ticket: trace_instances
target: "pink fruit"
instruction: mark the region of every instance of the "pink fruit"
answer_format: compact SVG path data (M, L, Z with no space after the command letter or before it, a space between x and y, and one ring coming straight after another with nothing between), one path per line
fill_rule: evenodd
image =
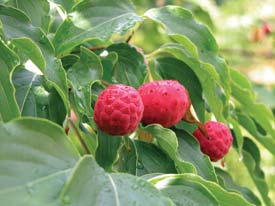
M126 135L132 133L137 127L142 117L144 107L140 96L138 92L132 87L120 84L116 84L106 88L99 96L95 105L94 112L94 119L99 128L109 134L114 135Z
M205 136L200 129L195 130L193 134L196 137L200 144L201 151L206 154L210 157L211 161L217 161L225 156L228 152L231 146L233 139L232 135L230 131L227 127L227 126L222 123L213 121L209 121L204 124L206 132L208 136L208 137Z
M188 92L178 81L172 80L162 80L160 81L156 81L143 84L138 90L143 102L144 106L144 111L142 121L146 124L151 124L156 123L160 124L164 127L168 128L171 127L181 120L190 106L190 102Z

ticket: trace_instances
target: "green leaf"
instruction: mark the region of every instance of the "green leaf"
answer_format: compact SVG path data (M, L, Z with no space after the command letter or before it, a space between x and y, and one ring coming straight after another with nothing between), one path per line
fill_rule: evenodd
M229 71L226 64L224 60L217 55L218 47L216 41L213 36L209 30L206 26L196 22L192 15L189 11L177 6L166 6L166 7L151 9L145 13L145 16L163 25L166 29L169 36L179 43L186 43L186 41L192 42L196 47L199 58L205 65L209 66L214 67L219 74L221 80L220 82L223 87L225 94L225 101L224 102L227 107L230 94L230 85L228 79L230 78Z
M117 163L115 166L117 171L120 172L128 173L130 174L137 175L137 169L139 169L138 162L137 150L133 140L128 137L125 137L124 140L125 141L119 152L119 158Z
M22 116L28 116L45 118L62 125L66 116L66 109L64 104L61 98L54 88L48 86L48 83L43 76L33 73L27 70L23 66L19 66L14 70L13 75L13 83L15 87L16 91L16 99L19 106L20 110Z
M215 168L216 173L218 176L219 180L219 184L225 188L226 190L230 191L234 191L242 193L242 194L246 199L248 201L253 204L257 205L261 205L261 203L257 196L252 193L248 188L242 187L236 184L233 180L229 173L219 168ZM224 185L221 185L222 184Z
M132 47L128 44L124 43L120 43L118 44L114 44L108 47L107 50L109 52L116 52L118 56L118 60L115 65L112 72L112 79L114 83L120 83L130 85L136 88L138 88L144 81L146 75L147 69L146 71L146 66L144 63L144 59L143 55L139 52L137 51L135 47Z
M240 115L237 114L241 125L249 132L262 144L272 153L275 154L275 119L273 115L271 110L261 103L257 103L256 100L255 94L251 88L249 82L243 75L236 71L235 72L232 68L231 73L232 79L231 83L232 89L232 95L237 103L241 111ZM265 131L266 135L262 135L256 126L253 120Z
M98 130L98 146L96 152L95 157L99 165L105 169L107 171L112 171L112 167L114 163L118 158L118 152L122 142L122 137L120 136L115 136L109 135L106 133L100 130Z
M153 205L162 206L170 206L174 205L172 201L159 192L158 190L145 180L144 179L135 177L131 175L125 174L111 174L111 176L114 182L118 192L119 201L120 205L136 205L149 206Z
M171 130L170 129L164 128L160 125L156 124L151 124L142 129L147 132L153 136L157 141L158 145L161 149L163 151L174 161L175 165L176 168L179 173L196 173L196 171L195 166L190 163L185 161L180 157L179 152L179 147L177 138L175 133Z
M1 203L6 205L13 206L19 206L17 205L24 206L36 205L43 206L58 206L58 195L62 189L64 185L71 170L62 171L28 183L24 185L16 187L6 190L0 191L0 197Z
M265 148L273 154L275 154L275 139L269 134L264 135L262 134L258 131L254 121L247 115L240 113L236 113L239 124L248 131L251 135L255 137L258 142L262 144Z
M203 23L208 26L212 31L213 29L214 31L215 27L214 23L209 13L205 10L198 4L193 1L184 1L183 6L185 8L191 11L194 16L198 21Z
M200 62L197 56L196 51L195 45L192 44L189 40L185 39L184 47L178 44L167 44L150 54L149 57L158 59L172 57L177 59L185 63L185 68L188 67L193 70L196 76L199 81L203 91L203 94L216 118L221 121L224 121L223 113L224 107L223 103L217 96L217 87L220 81L218 74L215 69L207 64ZM196 107L195 109L202 108L201 99L197 105L196 101L192 103L194 103ZM183 78L182 75L177 75L176 79L181 80ZM205 115L201 112L198 112L199 117L201 118ZM172 65L173 67L174 70L174 65ZM193 95L193 99L195 98ZM167 72L168 74L168 67ZM183 37L180 38L183 39Z
M18 186L24 185L30 182L36 181L47 176L52 175L58 172L71 169L78 159L79 157L77 152L60 127L46 120L29 118L23 118L1 125L0 126L0 139L1 143L0 148L0 192Z
M76 206L85 206L90 205L99 206L114 205L118 206L119 204L118 196L117 191L113 182L113 181L109 175L105 173L103 169L99 167L95 161L92 156L84 156L78 163L75 167L64 188L60 195L60 202L64 204L68 204Z
M202 176L205 179L210 181L217 182L217 176L216 176L214 168L210 161L208 156L204 155L200 150L200 148L199 144L194 137L187 132L183 130L174 130L178 138L179 149L179 156L184 160L191 163L195 166L198 173L198 175Z
M98 56L84 47L81 47L81 52L79 61L72 66L68 71L67 74L68 74L68 78L72 83L74 94L75 99L77 103L77 108L82 114L86 114L91 119L93 115L93 111L91 105L91 86L94 81L101 79L103 74L102 73L103 70L102 65Z
M49 1L54 3L59 4L65 9L68 11L70 11L70 9L77 3L75 2L79 2L79 0L49 0Z
M44 57L46 64L45 72L44 73L46 78L48 79L58 92L62 98L66 107L67 111L69 111L68 92L66 75L64 70L62 67L61 61L54 57L54 50L49 40L46 36L42 31L42 30L32 25L29 18L21 11L12 7L5 6L0 4L0 19L3 25L2 29L3 35L6 40L10 40L24 37L32 39L33 42L37 44L41 51ZM16 25L16 27L13 26Z
M155 183L154 183L155 187L159 189L164 195L172 199L172 200L177 206L186 205L199 206L203 205L212 206L218 206L220 205L213 194L202 184L198 182L193 181L189 181L183 178L171 177L167 177L166 179L165 177L165 182L162 180ZM154 181L154 177L153 180Z
M71 50L75 47L86 41L93 39L100 39L106 42L113 34L117 33L123 35L136 26L136 24L142 21L142 18L137 15L134 10L133 6L129 0L103 0L99 1L85 0L82 1L73 8L71 13L69 13L69 16L59 28L54 38L53 42L56 49L56 54L59 55L63 53Z
M260 164L261 158L259 149L254 142L247 138L245 138L244 140L244 144L243 151L244 149L243 156L243 161L255 184L257 188L260 193L262 198L266 205L271 205L271 201L269 197L268 196L268 187L263 170L261 168L261 162Z
M160 58L156 60L156 67L160 72L161 76L166 79L175 79L179 81L188 91L191 99L192 104L198 116L201 121L205 121L204 112L205 114L205 104L202 95L202 87L197 77L188 65L178 59L172 58L166 57L168 58Z
M135 145L137 150L138 159L137 170L137 175L139 176L151 173L176 173L174 162L164 153L158 147L153 144L141 141L135 141Z
M101 57L101 61L103 66L103 78L101 78L105 81L110 82L114 81L112 80L113 76L113 69L118 60L118 54L115 52L109 52L107 56L105 57Z
M17 8L23 11L28 15L31 20L32 24L36 27L44 28L46 32L47 32L49 20L49 16L48 16L50 8L49 2L46 0L16 0L16 4Z
M235 99L241 104L241 111L247 114L256 120L256 121L266 132L274 137L275 137L275 128L274 123L275 125L275 119L272 113L272 111L263 104L259 103L255 103L255 99L253 96L254 94L252 90L248 91L247 89L243 88L236 82L232 81L232 94Z
M16 102L15 95L15 90L11 82L11 77L12 71L14 68L18 63L18 58L15 53L13 53L1 40L0 42L0 68L1 66L0 75L0 113L1 119L5 122L20 116L20 114L18 106Z
M68 55L64 57L61 59L62 63L63 66L65 70L67 70L72 66L79 61L80 57L77 55L72 54Z
M98 146L98 140L97 136L95 132L89 124L85 123L80 123L79 126L79 130L80 134L88 148L89 152L94 156L95 156L95 153Z
M231 205L238 206L254 206L248 202L241 196L237 193L233 192L229 192L225 190L220 186L216 183L209 181L205 180L199 176L198 176L194 174L181 174L171 175L167 174L169 175L162 175L151 179L150 182L156 186L156 187L161 189L162 188L168 183L166 182L177 182L198 183L202 185L206 188L207 188L208 192L214 196L218 202L220 206L233 206Z
M30 59L41 71L43 73L44 73L46 65L46 63L42 53L40 49L32 40L28 38L23 37L21 38L17 38L12 40L11 43L19 50L19 54L24 54L25 57L26 55L26 59Z

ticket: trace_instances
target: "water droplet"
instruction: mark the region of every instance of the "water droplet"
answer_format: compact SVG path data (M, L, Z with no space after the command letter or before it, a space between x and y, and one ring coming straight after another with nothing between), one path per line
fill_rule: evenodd
M138 202L134 200L132 203L133 206L137 206L138 204Z
M34 191L32 187L32 185L27 185L27 192L31 195L32 195Z
M71 202L71 198L70 197L66 195L66 196L63 197L63 203L65 204L69 204Z
M140 186L143 186L141 187L145 186L145 182L144 181L140 181Z
M137 190L138 189L138 185L134 184L132 187L133 190Z
M142 162L138 161L137 168L140 169L144 169L144 166Z
M243 154L241 153L240 152L238 160L241 161L243 160Z

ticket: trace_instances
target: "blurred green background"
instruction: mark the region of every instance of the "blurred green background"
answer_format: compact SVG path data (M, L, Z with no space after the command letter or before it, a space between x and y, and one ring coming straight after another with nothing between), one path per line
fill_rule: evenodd
M207 24L215 36L220 48L220 55L225 58L229 66L238 69L250 79L257 94L258 100L264 103L270 107L275 115L275 23L275 0L178 0L134 0L138 13L142 14L150 8L159 7L166 5L179 5L191 10L197 21ZM130 42L142 48L146 55L167 41L169 40L160 26L145 19L145 22L133 36ZM236 182L253 190L256 191L255 187L244 168L237 166L236 161L243 161L240 157L232 151L228 156L226 160L227 168L233 176ZM275 201L275 158L266 150L260 145L258 145L261 150L261 167L264 171L266 175L266 179L269 185L270 191L269 196Z

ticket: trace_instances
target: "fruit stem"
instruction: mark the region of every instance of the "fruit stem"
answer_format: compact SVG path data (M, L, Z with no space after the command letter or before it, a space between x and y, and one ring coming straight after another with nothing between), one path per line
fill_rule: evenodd
M81 145L85 151L86 154L90 154L90 152L80 133L79 132L74 123L71 119L68 119L68 121L73 129Z
M107 87L111 85L111 84L103 80L100 80L100 82L103 86Z
M204 135L207 139L210 139L206 130L204 123L203 123L199 121L195 111L192 105L193 104L191 104L186 113L184 117L183 116L183 120L189 123L193 123L197 125L200 130Z
M125 136L124 139L124 145L129 153L131 152L131 150L130 141L128 136Z
M130 35L126 40L126 43L128 43L128 45L131 40L135 32L133 31Z
M148 74L149 82L153 82L154 80L151 73L149 66L147 64L147 70Z

